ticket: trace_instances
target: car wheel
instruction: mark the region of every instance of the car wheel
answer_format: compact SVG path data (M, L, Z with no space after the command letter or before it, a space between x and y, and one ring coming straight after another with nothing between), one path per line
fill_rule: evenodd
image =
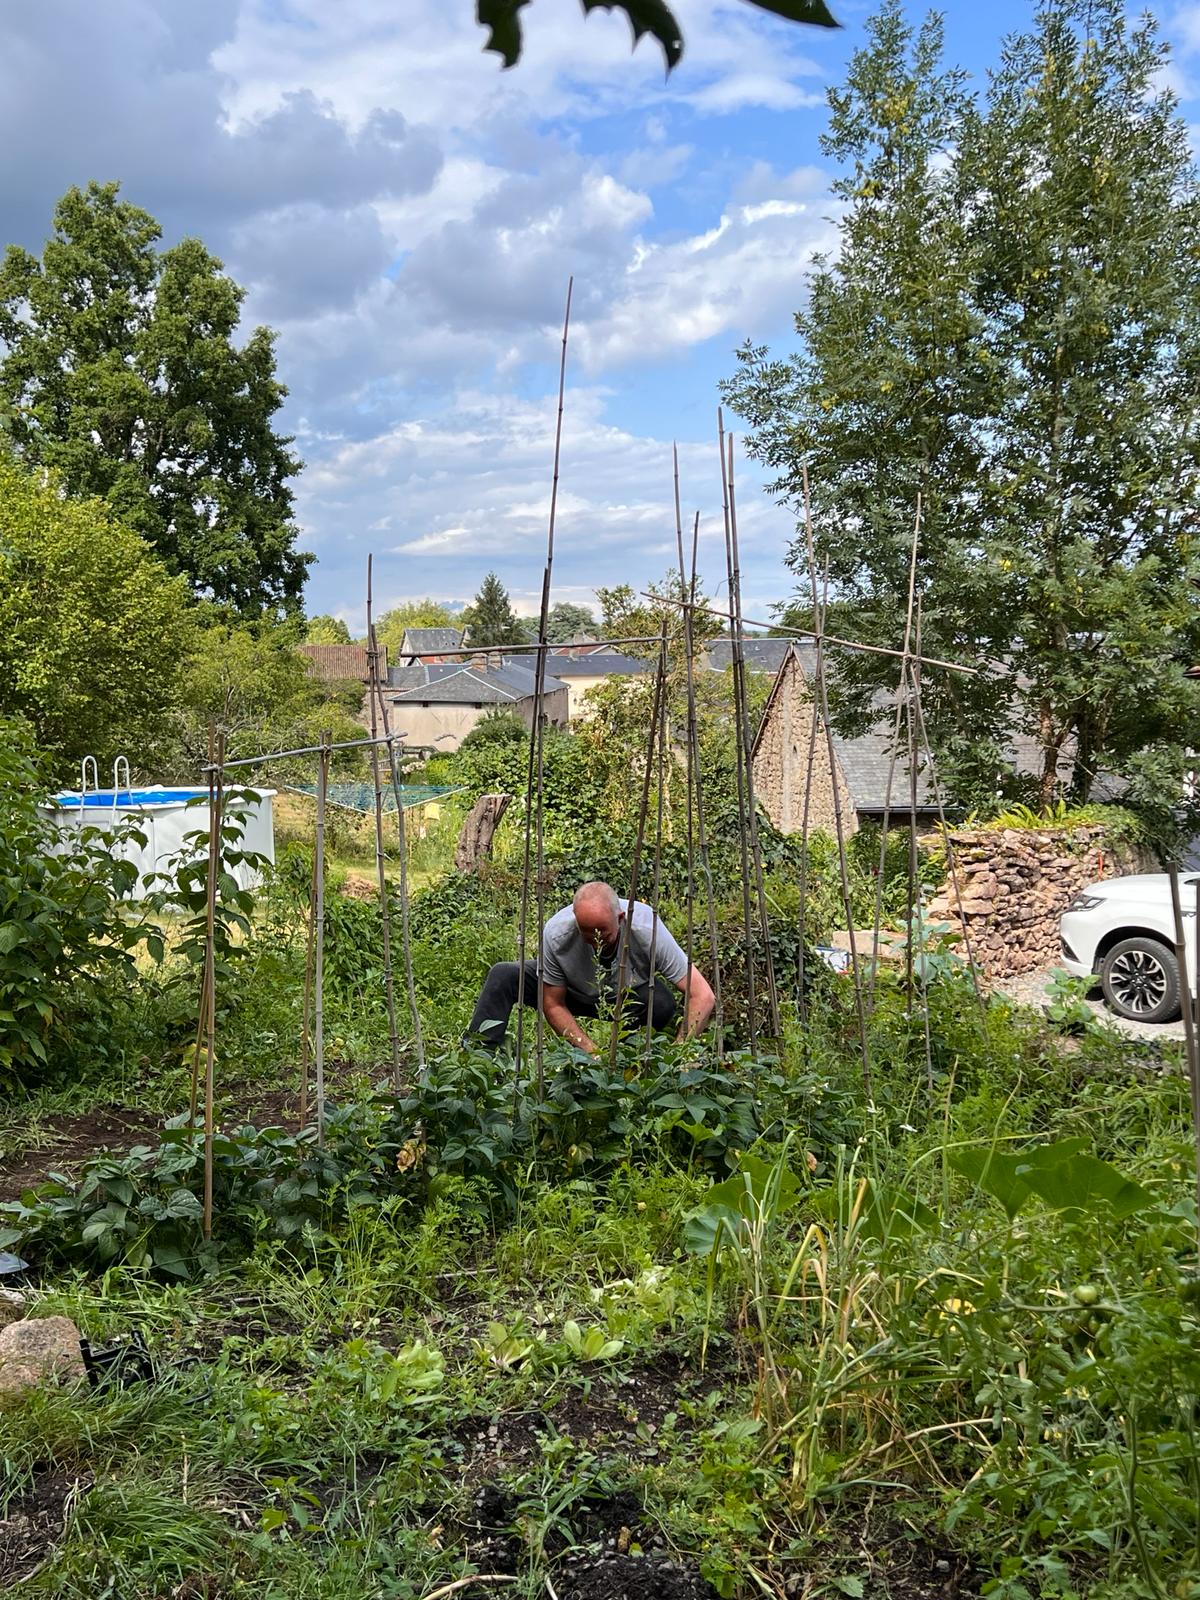
M1150 1023L1162 1023L1177 1020L1181 1014L1179 969L1175 954L1168 947L1149 937L1136 936L1122 940L1110 949L1103 959L1100 974L1104 996L1111 1009L1121 1018Z

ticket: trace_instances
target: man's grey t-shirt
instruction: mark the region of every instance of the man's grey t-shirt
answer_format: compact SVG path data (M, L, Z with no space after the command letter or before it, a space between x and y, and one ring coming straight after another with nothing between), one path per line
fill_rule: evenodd
M577 924L571 905L552 916L544 926L541 949L543 983L594 998L614 990L616 978L616 950L607 961L586 941ZM628 932L626 986L636 989L648 988L650 978L650 949L655 916L649 904L635 902ZM657 972L674 985L685 981L688 965L686 955L659 916L654 941L654 964ZM619 898L620 910L628 913L629 901Z

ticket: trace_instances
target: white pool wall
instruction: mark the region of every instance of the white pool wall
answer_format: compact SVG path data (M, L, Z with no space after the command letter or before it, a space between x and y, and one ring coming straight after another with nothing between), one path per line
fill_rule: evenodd
M185 789L160 785L119 792L116 803L89 804L81 809L78 794L64 793L42 807L66 843L85 828L113 832L127 820L134 820L147 839L144 848L125 842L118 847L121 858L135 863L139 877L130 897L138 900L160 884L149 882L151 874L167 871L171 860L183 849L186 835L208 831L207 789ZM254 789L252 802L238 802L244 817L244 833L239 847L275 861L272 800L276 790ZM257 887L261 879L246 863L229 869L242 889ZM158 792L171 798L153 799ZM206 844L195 855L205 854ZM189 799L204 803L189 804Z

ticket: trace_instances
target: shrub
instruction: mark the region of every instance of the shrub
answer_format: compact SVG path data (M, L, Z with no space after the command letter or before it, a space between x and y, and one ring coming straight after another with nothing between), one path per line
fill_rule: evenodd
M38 807L45 790L29 732L21 723L0 721L0 1091L8 1093L96 1060L113 1059L123 1047L122 1018L129 1015L135 978L133 950L144 942L161 955L162 941L158 931L121 899L136 881L136 867L120 857L120 843L145 842L135 828L129 826L117 837L86 828L75 843L66 844Z

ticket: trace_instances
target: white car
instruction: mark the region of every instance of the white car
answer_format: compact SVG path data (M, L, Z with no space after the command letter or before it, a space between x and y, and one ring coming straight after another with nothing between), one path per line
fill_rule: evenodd
M1119 1017L1158 1024L1175 1020L1181 1015L1181 984L1169 876L1163 873L1118 877L1091 884L1081 891L1060 919L1061 964L1076 977L1099 977L1106 1002ZM1187 978L1194 988L1196 967L1197 887L1200 876L1194 873L1179 878L1184 924Z

